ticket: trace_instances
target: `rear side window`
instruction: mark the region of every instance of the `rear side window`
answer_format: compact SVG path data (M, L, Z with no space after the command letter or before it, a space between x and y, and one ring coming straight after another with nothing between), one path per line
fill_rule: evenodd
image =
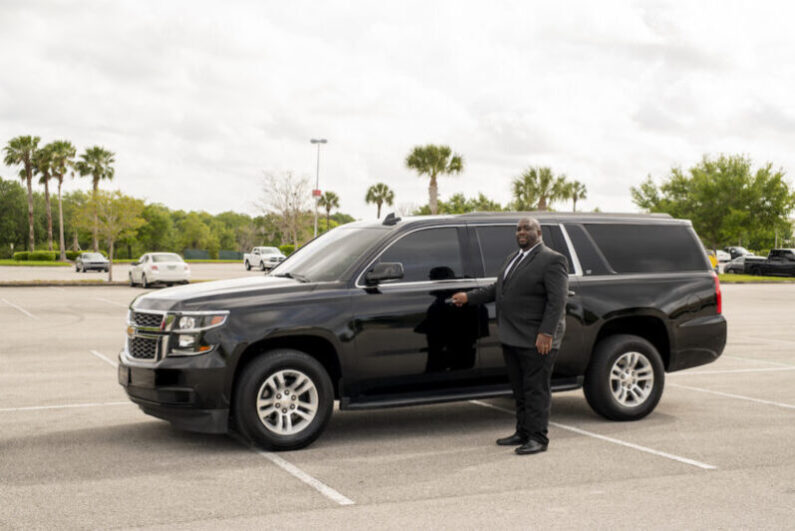
M515 235L516 231L516 225L501 225L497 226L476 226L475 231L479 243L481 255L485 271L483 276L487 278L497 276L500 269L508 256L517 252L518 248ZM560 227L555 225L542 225L542 237L545 245L565 256L569 265L569 273L573 273L573 267L568 248L562 235Z
M618 273L633 273L702 271L708 268L702 247L690 227L682 225L591 224L585 224L585 228L612 269Z
M456 228L448 227L422 230L409 234L397 241L381 255L378 262L399 262L403 264L404 276L401 282L411 282L463 278L463 269L458 232Z

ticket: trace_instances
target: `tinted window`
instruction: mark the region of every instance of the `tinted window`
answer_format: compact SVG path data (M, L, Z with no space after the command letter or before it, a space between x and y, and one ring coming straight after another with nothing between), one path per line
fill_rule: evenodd
M593 224L588 224L584 226L613 270L620 273L672 272L683 271L702 271L708 268L704 252L691 227L680 225Z
M463 268L457 229L452 227L421 230L410 234L402 238L389 247L379 258L379 262L399 262L403 264L404 272L403 282L438 280L463 277Z
M479 242L481 255L485 271L483 276L487 278L496 276L507 258L518 251L518 246L516 240L516 225L501 225L497 226L478 226L474 228ZM544 244L562 254L566 257L569 265L569 272L573 273L573 268L571 258L560 228L556 226L542 225L542 236Z
M566 230L571 240L582 268L584 276L613 274L614 272L609 267L601 253L591 238L582 226L578 225L570 225L566 224Z

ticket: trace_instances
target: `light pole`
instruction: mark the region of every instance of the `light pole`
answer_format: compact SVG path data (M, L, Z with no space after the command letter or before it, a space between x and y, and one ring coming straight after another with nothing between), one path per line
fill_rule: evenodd
M317 144L317 161L316 180L316 184L315 188L312 193L315 200L314 232L314 237L317 237L318 213L318 203L320 195L319 182L319 168L320 146L322 144L326 144L328 139L312 139L309 141L313 144Z

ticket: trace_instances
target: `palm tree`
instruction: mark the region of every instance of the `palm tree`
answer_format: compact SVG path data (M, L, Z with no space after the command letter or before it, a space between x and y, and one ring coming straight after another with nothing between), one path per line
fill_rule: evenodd
M385 203L391 206L394 200L394 193L385 183L378 183L371 186L368 190L365 199L366 203L375 203L377 206L377 218L380 218L380 213L382 204Z
M582 183L576 180L568 183L568 198L573 201L573 212L576 212L576 204L578 200L583 200L587 198L587 190L586 186Z
M48 250L53 251L52 216L49 189L49 181L53 178L52 173L52 167L53 163L52 156L52 142L37 151L34 156L33 161L35 170L40 176L38 183L44 185L48 241Z
M532 209L535 204L538 210L547 210L550 204L566 195L566 181L565 176L555 177L549 167L530 167L522 173L520 177L516 178L513 182L514 199L519 210Z
M68 141L62 140L53 142L50 144L52 151L52 175L58 182L59 225L60 258L61 262L66 260L65 252L64 229L62 198L62 185L67 169L74 166L74 158L76 155L76 148Z
M327 191L320 196L318 200L318 205L322 207L326 210L326 230L328 231L330 227L330 211L335 208L339 208L339 198L335 192Z
M89 148L80 156L81 160L77 162L76 167L81 176L91 176L93 187L92 197L96 198L99 181L103 179L111 180L114 175L114 169L112 165L115 161L113 152L106 150L99 146ZM98 252L98 215L95 210L94 215L93 242L93 248L94 252Z
M27 183L28 201L29 239L28 247L30 252L33 252L35 246L33 216L33 203L32 182L34 167L33 160L41 137L27 136L19 136L10 140L4 149L5 153L4 163L9 166L18 164L22 164L24 168L20 172L20 177Z
M406 158L405 163L408 168L416 170L420 176L426 175L430 177L429 192L429 205L431 214L438 214L438 194L437 177L441 175L449 175L463 171L463 160L461 156L453 153L450 147L442 145L438 146L430 144L425 146L416 146Z

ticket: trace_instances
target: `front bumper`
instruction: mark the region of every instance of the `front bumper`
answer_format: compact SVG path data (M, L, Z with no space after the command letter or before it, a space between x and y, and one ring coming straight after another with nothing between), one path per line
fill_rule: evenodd
M118 381L125 389L131 401L137 404L145 413L168 421L178 427L186 430L207 433L224 433L228 432L229 406L229 397L224 388L226 365L215 351L198 356L165 358L156 362L143 362L130 357L125 348L119 355Z

